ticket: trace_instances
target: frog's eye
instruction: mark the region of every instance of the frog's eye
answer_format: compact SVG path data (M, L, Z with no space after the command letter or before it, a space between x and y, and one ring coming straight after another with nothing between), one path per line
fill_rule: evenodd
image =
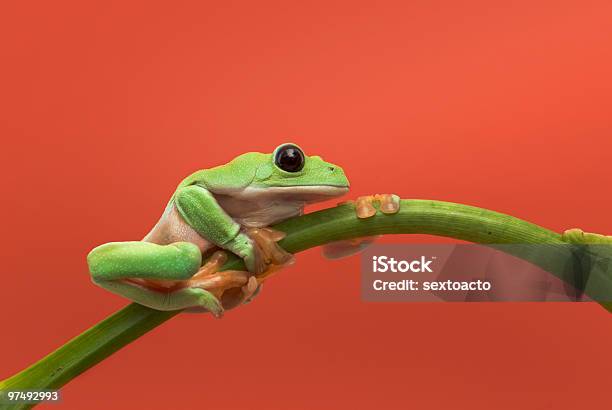
M305 157L303 153L300 148L294 145L290 144L286 144L281 146L276 150L275 159L275 164L281 169L287 172L298 172L302 170L304 166L305 161Z

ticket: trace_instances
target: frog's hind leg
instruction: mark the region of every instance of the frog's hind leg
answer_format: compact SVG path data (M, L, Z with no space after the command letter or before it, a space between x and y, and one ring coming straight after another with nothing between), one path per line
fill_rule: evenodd
M256 276L246 271L218 271L227 259L224 251L216 251L202 267L202 256L199 248L190 242L178 242L167 245L160 245L148 242L122 242L105 244L94 249L88 256L88 262L94 283L112 292L128 298L140 304L159 310L176 310L185 309L201 311L205 309L220 317L225 308L229 309L252 299L259 290L261 284L274 270L293 262L293 256L276 244L285 234L268 228L253 228L247 232L259 250L268 269Z
M187 287L183 284L199 271L202 257L198 246L188 242L179 242L168 245L160 245L141 241L136 242L115 242L102 245L91 251L87 258L93 282L110 291L157 310L177 310L196 306L206 309L218 317L223 311L221 304L215 296L205 289Z
M112 281L95 281L96 284L112 292L128 298L139 304L158 310L166 311L179 310L197 307L203 311L211 312L216 317L222 317L224 310L219 300L206 290L198 288L183 288L171 291L164 292L150 289L142 285L115 280Z

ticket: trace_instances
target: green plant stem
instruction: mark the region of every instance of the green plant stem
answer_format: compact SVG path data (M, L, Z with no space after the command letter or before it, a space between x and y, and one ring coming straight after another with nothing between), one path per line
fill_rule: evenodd
M334 241L383 234L426 234L444 236L484 244L564 244L559 234L534 224L506 215L485 209L453 203L429 200L402 200L400 211L394 215L385 215L379 212L374 217L366 219L356 219L354 205L349 203L287 220L273 227L288 234L279 244L288 251L293 253ZM181 312L161 312L135 304L130 304L68 342L58 349L29 367L0 383L0 390L15 389L58 389L80 374L131 342ZM243 261L231 256L222 269L244 269ZM13 408L26 408L32 405L14 405Z

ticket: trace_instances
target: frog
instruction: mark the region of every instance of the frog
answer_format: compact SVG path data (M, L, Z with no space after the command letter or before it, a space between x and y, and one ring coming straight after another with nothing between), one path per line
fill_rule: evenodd
M306 205L337 198L347 193L350 186L344 171L340 166L325 161L319 156L307 156L301 147L294 143L282 143L271 153L248 152L238 156L226 164L196 171L182 180L176 188L157 223L141 241L109 242L96 247L87 254L87 262L93 283L107 290L150 308L163 311L185 310L195 312L209 312L219 318L227 310L251 301L259 292L264 281L275 271L294 262L294 257L277 244L285 235L269 226L302 214ZM371 217L376 211L371 202L381 201L381 210L386 213L398 212L399 198L393 195L360 197L357 201L357 215L362 218ZM227 260L229 252L244 260L245 271L220 269Z

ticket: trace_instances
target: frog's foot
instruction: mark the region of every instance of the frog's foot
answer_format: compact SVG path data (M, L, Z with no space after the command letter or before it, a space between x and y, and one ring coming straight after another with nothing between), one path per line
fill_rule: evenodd
M194 276L185 282L185 287L198 288L203 289L209 292L220 300L225 292L230 289L236 288L240 288L248 284L251 273L244 271L237 271L233 270L219 271L219 270L227 260L227 254L222 251L216 251L210 258Z
M277 244L286 234L269 228L249 228L244 232L252 240L253 250L250 261L245 258L246 266L255 267L254 272L232 270L220 271L220 269L227 260L227 254L223 251L216 251L200 269L197 273L181 285L188 288L198 288L206 291L219 300L224 309L230 309L249 301L258 293L260 284L274 272L281 268L294 262L294 256L283 249Z
M259 291L260 286L255 276L250 276L247 282L244 286L229 289L223 293L221 300L222 305L226 309L232 309L243 304L251 301Z
M220 271L219 270L227 260L227 254L223 251L215 251L202 267L187 281L187 286L197 286L200 281Z
M375 194L377 195L361 196L355 200L355 206L357 217L363 219L371 217L376 214L376 209L373 204L373 202L379 202L381 211L385 214L394 214L398 212L400 207L400 197L394 194Z
M270 276L272 272L279 269L282 265L270 265L266 271L258 275L254 275L247 271L228 270L224 271L218 271L227 260L227 254L222 251L216 251L195 275L185 283L185 287L198 288L205 290L219 300L224 309L228 310L249 302L259 293L262 282Z
M266 227L261 228L247 228L246 233L253 241L254 256L256 269L254 273L259 274L263 274L268 272L272 266L286 266L294 263L294 256L286 251L276 243L285 237L285 233Z
M323 256L328 259L337 259L349 256L361 252L375 241L378 236L369 236L367 237L356 238L352 239L333 242L323 245L322 252Z

